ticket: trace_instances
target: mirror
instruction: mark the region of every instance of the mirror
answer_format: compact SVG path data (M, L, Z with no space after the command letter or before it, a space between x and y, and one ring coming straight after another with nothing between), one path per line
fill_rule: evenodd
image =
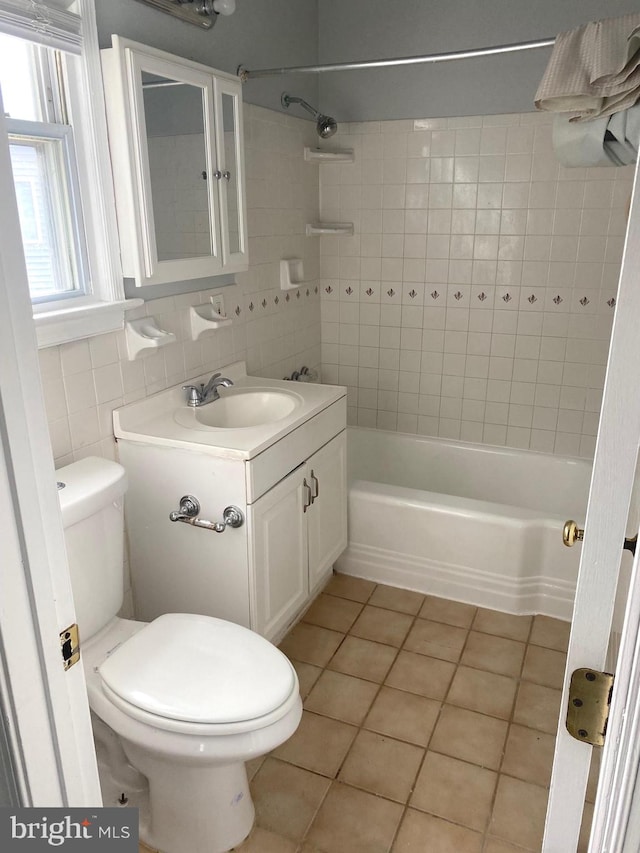
M142 81L154 226L158 261L164 261L212 255L212 220L209 199L205 110L205 89L199 86L142 70Z
M113 47L102 51L102 59L110 145L115 177L114 181L123 274L142 286L189 281L248 270L248 245L243 153L242 85L237 78L113 35Z
M222 102L225 164L227 185L226 201L227 209L229 252L233 254L241 251L240 223L238 172L238 158L237 154L238 144L236 125L236 97L222 92Z

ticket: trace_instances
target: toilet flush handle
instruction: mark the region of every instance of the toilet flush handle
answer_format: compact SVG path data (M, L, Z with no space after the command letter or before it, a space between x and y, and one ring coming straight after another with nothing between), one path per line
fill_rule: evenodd
M194 527L198 527L220 533L224 532L228 526L236 529L244 524L244 515L238 507L232 506L226 507L223 512L223 520L220 522L214 522L204 519L199 518L200 506L198 499L191 495L185 495L180 500L180 508L169 513L169 517L170 521L187 523Z

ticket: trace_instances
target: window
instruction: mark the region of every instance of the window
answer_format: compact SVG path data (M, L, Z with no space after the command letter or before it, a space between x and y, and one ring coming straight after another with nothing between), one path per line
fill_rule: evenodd
M0 81L18 213L39 346L53 345L122 328L125 309L141 304L141 300L125 300L120 263L95 16L94 0L0 0Z
M31 296L34 304L82 295L90 291L89 274L85 250L86 240L72 127L66 109L68 87L65 83L65 59L62 52L0 33L0 83L5 101L11 160Z

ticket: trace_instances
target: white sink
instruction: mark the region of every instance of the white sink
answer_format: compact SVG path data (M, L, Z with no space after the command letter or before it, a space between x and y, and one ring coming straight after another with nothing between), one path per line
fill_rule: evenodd
M306 382L300 383L263 377L247 376L245 362L238 362L218 367L215 372L220 372L234 383L232 387L220 389L220 399L198 407L189 408L183 382L114 411L114 432L118 439L172 447L179 447L229 459L253 459L265 450L319 415L339 425L344 417L346 391L343 387ZM211 368L207 373L188 379L189 383L197 386L207 382L211 375Z
M246 429L276 422L290 415L303 404L303 399L296 393L282 390L262 389L238 389L228 391L217 400L198 407L183 406L175 411L174 419L182 426L198 430L221 429Z

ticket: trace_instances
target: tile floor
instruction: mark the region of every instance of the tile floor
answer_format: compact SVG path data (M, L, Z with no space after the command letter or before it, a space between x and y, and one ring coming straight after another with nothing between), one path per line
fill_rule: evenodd
M305 709L299 729L287 743L248 766L257 822L249 838L237 849L237 853L515 853L540 850L568 637L568 624L546 617L518 617L335 574L323 593L280 644L297 669ZM588 800L592 803L596 778L591 779ZM586 830L579 849L586 850Z

